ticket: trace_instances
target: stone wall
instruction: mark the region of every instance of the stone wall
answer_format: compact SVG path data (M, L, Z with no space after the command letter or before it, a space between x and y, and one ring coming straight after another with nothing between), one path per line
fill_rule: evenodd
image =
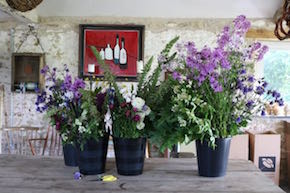
M141 24L145 25L145 45L144 50L146 62L152 55L156 56L163 48L166 43L175 36L181 36L180 41L186 41L190 40L195 41L198 47L205 45L214 45L216 38L216 34L221 30L224 25L229 23L231 20L219 19L210 20L200 19L174 19L176 20L160 19L120 18L109 18L105 17L93 18L71 18L67 17L63 18L42 18L40 24L36 25L41 43L46 53L46 62L49 66L61 68L65 63L76 76L78 69L79 36L78 27L79 23L96 24ZM28 30L27 25L5 24L0 24L0 75L0 84L5 84L5 125L40 125L44 124L42 116L37 113L34 106L35 94L19 94L10 92L11 84L11 54L18 46L24 32ZM35 40L31 35L18 52L41 52L40 46L34 46ZM267 29L274 27L270 20L257 20L253 22L253 27Z

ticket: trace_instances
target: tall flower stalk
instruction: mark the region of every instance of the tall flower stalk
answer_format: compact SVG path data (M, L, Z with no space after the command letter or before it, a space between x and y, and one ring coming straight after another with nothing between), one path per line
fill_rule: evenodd
M209 141L214 148L216 138L224 138L236 135L241 127L245 127L252 118L252 116L259 113L265 115L265 102L283 104L283 100L278 92L270 89L267 82L263 79L256 79L252 73L254 64L262 59L268 48L260 43L256 42L248 46L245 42L245 35L250 27L250 23L245 16L241 15L234 20L232 26L225 26L221 33L217 37L216 47L212 48L208 46L204 46L201 50L197 49L194 42L188 42L183 45L178 46L179 51L175 62L178 63L178 67L173 71L172 76L176 83L174 90L174 95L172 99L174 104L172 110L178 118L179 123L179 127L186 131L186 135L190 140L199 139Z

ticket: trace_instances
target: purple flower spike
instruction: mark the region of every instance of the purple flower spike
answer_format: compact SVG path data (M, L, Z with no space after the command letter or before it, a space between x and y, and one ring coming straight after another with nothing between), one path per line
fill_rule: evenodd
M241 123L241 117L239 117L236 119L236 123L239 123L237 124Z
M175 71L176 72L173 72L172 76L174 80L176 80L180 81L181 80L181 76L180 73L179 73Z
M46 75L49 70L49 67L47 65L45 66L41 69L41 74Z
M283 99L279 99L278 102L279 106L283 106L284 104L284 103Z
M248 78L248 82L249 82L253 83L254 81L255 80L253 76L249 76Z
M240 74L246 74L246 70L244 69L243 68L240 72Z
M262 110L261 112L261 116L265 116L266 115L265 110Z
M254 102L255 101L251 100L247 102L246 106L249 108L251 108L253 106Z
M257 94L260 95L264 94L265 91L263 87L259 86L257 86L256 91Z

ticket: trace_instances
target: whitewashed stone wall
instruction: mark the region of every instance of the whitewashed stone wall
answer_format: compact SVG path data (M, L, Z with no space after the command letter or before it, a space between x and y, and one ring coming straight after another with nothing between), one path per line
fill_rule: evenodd
M79 36L78 29L79 23L99 24L103 23L110 24L123 24L132 23L145 25L145 62L153 55L156 63L157 54L161 51L166 43L175 36L180 36L180 42L190 40L195 42L198 47L205 45L214 45L216 38L216 34L221 31L223 26L232 20L216 20L178 19L174 20L160 19L114 18L99 18L42 18L40 24L36 25L41 43L46 53L46 63L52 67L62 68L64 64L68 65L73 74L77 75L78 69ZM34 103L36 98L35 94L19 94L10 92L11 84L11 64L10 57L11 53L10 46L12 40L12 50L17 48L24 32L28 30L27 25L2 24L0 30L0 75L1 73L0 84L5 84L5 125L32 125L37 126L45 124L42 116L35 111ZM41 52L40 46L34 46L35 40L31 35L18 52ZM259 20L253 22L254 26L261 28L268 28L273 27L269 20ZM15 29L11 37L9 29Z

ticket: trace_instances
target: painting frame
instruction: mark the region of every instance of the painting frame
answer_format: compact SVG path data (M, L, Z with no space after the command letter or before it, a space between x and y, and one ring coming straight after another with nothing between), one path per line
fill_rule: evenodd
M96 70L93 74L88 73L88 69L89 61L95 60L93 64L97 67L100 68L97 63L95 58L92 57L91 49L90 51L89 48L92 45L97 47L98 51L106 49L104 45L108 38L112 43L112 38L115 37L121 40L119 43L121 47L121 45L125 44L124 48L126 48L126 39L124 38L118 37L118 34L124 34L121 36L127 36L126 38L133 42L130 46L132 54L128 53L127 56L125 68L121 68L121 57L119 63L119 69L117 64L115 67L112 63L116 61L115 58L112 60L108 60L104 58L107 64L108 62L115 75L116 73L116 79L119 81L137 81L138 75L137 62L144 59L144 39L145 25L120 25L98 24L80 24L79 27L79 76L84 79L86 78L93 77L99 79L103 79L103 75L101 69ZM115 50L112 44L111 52L105 52L105 56L111 56L115 57ZM125 43L123 44L123 39ZM107 45L110 47L110 44ZM103 45L96 45L101 44Z

